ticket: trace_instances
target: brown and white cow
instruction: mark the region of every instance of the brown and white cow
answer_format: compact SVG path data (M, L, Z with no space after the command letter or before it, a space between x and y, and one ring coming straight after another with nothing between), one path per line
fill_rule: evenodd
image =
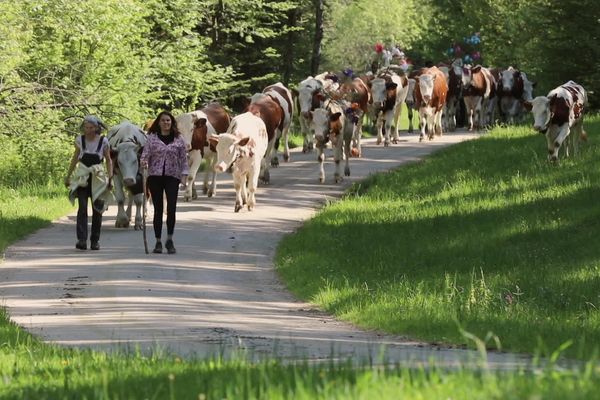
M272 164L272 154L280 131L280 127L284 124L285 116L284 111L278 102L274 100L271 96L262 93L258 93L252 96L251 102L248 107L247 111L262 119L266 127L268 138L268 145L262 161L262 165L260 175L260 180L266 184L270 184L270 174L269 169Z
M277 128L275 144L273 149L274 153L271 160L272 166L277 166L279 163L277 152L280 138L284 140L284 152L283 157L286 162L290 161L289 142L289 130L291 125L294 112L294 105L291 91L280 82L278 82L265 88L262 93L271 97L280 107L283 114L283 118L280 124Z
M263 120L250 112L246 112L233 118L227 132L220 135L209 135L209 142L216 147L217 155L217 162L214 169L218 172L225 172L231 165L236 198L234 211L239 212L245 203L248 207L248 210L252 210L256 203L255 197L261 166L268 144L267 129Z
M362 124L363 116L367 114L371 97L370 91L367 85L362 79L357 77L351 80L343 81L334 97L347 101L350 105L351 110L346 113L348 117L348 123L351 124L353 130L352 139L352 147L356 150L356 154L359 158L362 154L361 142L362 134Z
M323 107L325 100L329 98L328 93L338 88L337 79L333 74L325 72L314 77L310 76L298 84L296 91L299 104L299 118L301 130L303 137L303 154L313 149L313 136L310 127L311 112L320 107Z
M337 183L343 179L341 173L341 161L345 156L345 162L344 176L350 176L349 158L351 157L351 144L355 128L354 124L351 120L355 117L356 107L353 109L351 103L344 101L332 101L327 102L326 106L322 108L318 108L312 112L311 127L314 131L319 165L319 180L322 184L325 180L324 163L324 150L327 142L331 142L334 158L335 167L334 180Z
M558 154L563 142L567 141L564 152L568 158L570 147L574 155L577 153L579 141L587 138L583 128L584 111L587 106L587 93L582 86L572 81L568 82L550 91L547 96L538 96L530 102L524 102L525 108L533 113L534 119L534 129L547 137L548 159L552 161L558 161ZM570 134L572 129L576 135Z
M212 134L218 134L227 131L231 119L227 111L219 103L211 103L192 114L194 121L194 125L191 143L190 158L189 156L190 166L186 189L184 193L184 201L197 198L197 194L194 185L196 175L202 159L206 160L206 168L203 181L203 193L211 197L216 193L216 174L214 167L216 160L216 149L208 143L208 136ZM210 187L208 183L209 174L212 174ZM196 157L199 150L201 157Z
M448 90L448 86L445 75L439 68L434 66L423 71L419 77L415 90L415 97L419 112L421 127L421 131L419 140L422 141L427 131L428 139L432 140L435 134L442 135L442 114L446 101Z
M389 146L392 127L394 125L393 143L397 143L399 139L399 119L401 114L402 106L406 99L408 92L408 78L405 76L400 76L393 71L385 70L378 73L376 78L371 81L371 93L373 100L373 108L377 129L377 144L381 144L383 139L384 146Z
M523 72L510 66L505 70L501 71L498 85L499 107L501 112L507 123L512 124L522 119L524 109L523 104L524 101L531 101L533 98L533 87L535 83L528 80L527 75Z
M463 67L462 81L463 85L463 96L467 115L469 119L469 131L477 130L485 126L492 125L494 116L496 99L496 80L489 69L478 65L474 67L467 65Z
M188 164L189 162L189 174L187 180L187 185L184 194L184 201L189 201L197 198L197 194L194 184L198 170L205 155L207 159L207 168L204 177L204 181L203 192L210 197L214 195L216 191L216 177L213 167L216 156L213 149L211 149L206 138L210 134L218 134L226 131L229 125L230 117L226 110L219 103L211 103L202 109L182 114L176 117L178 128L184 138L189 145ZM208 187L208 173L212 174L211 185Z

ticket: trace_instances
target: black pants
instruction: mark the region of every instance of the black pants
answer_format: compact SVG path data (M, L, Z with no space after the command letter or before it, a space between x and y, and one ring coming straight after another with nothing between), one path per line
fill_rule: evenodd
M88 181L88 187L79 187L77 190L78 205L77 220L77 226L76 228L78 240L87 241L88 233L88 199L91 199L91 185ZM91 242L98 242L100 237L102 218L102 214L98 212L92 207L93 212L92 214L91 237Z
M180 180L170 176L149 176L148 178L147 185L151 195L154 208L154 212L153 225L156 238L160 239L161 237L163 220L162 217L164 207L163 204L163 192L166 196L167 204L167 234L172 235L174 231L176 217L175 219L178 192Z

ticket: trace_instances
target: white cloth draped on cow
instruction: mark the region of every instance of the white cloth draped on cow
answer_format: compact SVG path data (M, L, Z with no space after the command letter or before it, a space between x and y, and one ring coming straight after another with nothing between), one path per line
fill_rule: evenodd
M101 163L87 167L79 162L75 170L69 186L69 200L74 205L77 198L76 192L79 187L87 187L90 176L91 174L91 185L92 201L94 205L99 204L95 201L99 199L102 201L102 209L95 209L102 214L108 207L109 201L113 200L113 196L109 186L109 179Z

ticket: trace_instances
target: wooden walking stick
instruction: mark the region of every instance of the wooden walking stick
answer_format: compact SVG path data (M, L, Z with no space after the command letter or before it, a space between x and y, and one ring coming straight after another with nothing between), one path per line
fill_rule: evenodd
M147 202L147 184L148 170L146 166L142 170L143 188L143 215L142 222L143 240L145 252L147 254L149 254L147 239L146 230Z

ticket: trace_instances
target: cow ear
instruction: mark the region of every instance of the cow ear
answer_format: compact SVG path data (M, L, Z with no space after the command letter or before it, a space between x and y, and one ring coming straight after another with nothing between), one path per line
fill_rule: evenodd
M532 81L531 83L533 88L534 86L534 89L537 85L537 82L535 81Z
M319 92L316 95L317 99L320 101L325 101L326 99L323 93Z
M211 145L215 146L218 144L219 140L219 136L216 134L211 133L208 137L208 140Z
M528 101L523 101L525 102L522 102L523 107L528 111L531 111L532 109L532 103Z
M482 67L481 65L477 65L476 67L472 68L472 72L476 73L480 71Z
M197 115L193 114L191 115L192 119L192 124L195 124L198 119Z
M396 83L392 82L388 82L387 84L386 82L386 90L389 90L396 89L398 85Z
M206 126L207 119L205 118L199 118L201 119L197 119L197 120L194 125L195 125L196 128L201 128Z
M237 143L239 146L243 146L247 145L250 139L250 137L246 137L237 141Z
M341 112L337 112L333 114L332 114L329 119L330 119L330 122L334 122L338 120L340 118L341 114Z

